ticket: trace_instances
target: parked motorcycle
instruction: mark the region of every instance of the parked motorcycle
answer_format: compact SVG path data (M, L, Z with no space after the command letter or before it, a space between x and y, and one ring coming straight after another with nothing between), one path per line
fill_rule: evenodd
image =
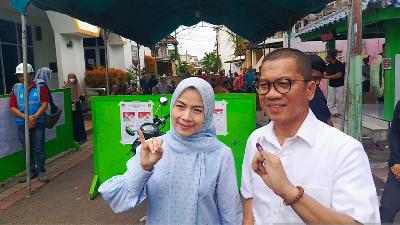
M168 103L168 99L165 97L161 97L159 100L159 105L156 110L155 115L155 116L152 123L145 123L141 125L139 129L142 131L146 140L152 138L156 137L161 136L164 134L161 130L162 129L166 126L167 119L171 116L168 114L160 118L157 114L160 107L161 106L166 106ZM131 148L127 155L131 153L136 154L136 149L141 143L139 137L137 137L133 143ZM129 135L134 136L138 133L134 130L128 127L127 126L126 131Z

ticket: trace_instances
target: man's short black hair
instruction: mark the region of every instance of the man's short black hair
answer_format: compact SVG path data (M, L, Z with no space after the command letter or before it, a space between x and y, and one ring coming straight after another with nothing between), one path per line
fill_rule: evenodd
M290 58L295 60L297 64L298 69L297 67L299 73L303 76L305 80L311 80L312 78L312 73L310 61L308 57L301 51L296 49L288 48L283 48L275 50L264 57L262 64L262 66L265 62L269 61L273 61L281 59L286 59Z
M326 64L324 60L319 56L315 54L310 54L309 57L311 64L312 69L316 70L322 73L326 72Z
M335 50L328 50L327 52L327 56L328 56L333 59L336 59L337 55L337 51Z

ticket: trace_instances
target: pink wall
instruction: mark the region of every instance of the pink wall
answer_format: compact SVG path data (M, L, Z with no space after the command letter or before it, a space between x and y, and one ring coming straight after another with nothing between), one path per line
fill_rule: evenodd
M295 48L307 53L326 53L326 42L318 41L301 42L300 38L295 38L291 40L291 48ZM382 52L382 46L385 42L385 38L378 38L374 39L367 39L363 40L363 52L365 56L370 55L370 61L377 55ZM347 40L336 40L336 49L340 52L342 52L342 58L338 58L344 63L347 59ZM326 95L327 83L324 79L319 86ZM287 47L287 38L284 42L284 46Z

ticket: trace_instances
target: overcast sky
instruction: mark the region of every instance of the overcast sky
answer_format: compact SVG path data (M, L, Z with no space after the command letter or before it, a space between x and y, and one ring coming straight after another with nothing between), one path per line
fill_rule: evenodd
M212 29L213 25L205 22L201 22L191 27L181 26L176 30L177 34L177 38L179 45L178 44L180 54L185 54L187 49L188 55L198 56L200 61L206 52L210 52L214 50L216 34ZM175 31L171 35L175 36Z

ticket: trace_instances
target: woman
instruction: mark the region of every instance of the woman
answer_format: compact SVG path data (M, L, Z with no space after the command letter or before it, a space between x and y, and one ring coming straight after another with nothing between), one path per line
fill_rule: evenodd
M139 131L142 144L138 148L138 153L127 162L127 171L122 175L112 177L100 186L99 191L115 212L122 212L137 206L148 197L147 224L242 224L242 207L237 187L233 157L230 149L216 138L215 128L212 122L215 103L213 89L207 82L200 78L193 77L181 81L172 96L171 107L171 128L168 133L160 137L145 142L143 133Z
M68 73L68 80L64 87L67 88L71 88L72 106L73 128L73 130L74 140L80 144L80 145L86 142L87 139L81 107L80 101L84 99L82 95L82 89L79 83L75 74L74 73L70 73L69 75Z
M58 108L57 107L54 103L53 99L50 93L50 91L48 87L48 79L50 79L52 72L53 71L46 67L41 67L37 72L34 78L34 81L39 88L43 88L42 87L46 88L50 95L49 96L49 101L51 110L51 114L57 113Z

